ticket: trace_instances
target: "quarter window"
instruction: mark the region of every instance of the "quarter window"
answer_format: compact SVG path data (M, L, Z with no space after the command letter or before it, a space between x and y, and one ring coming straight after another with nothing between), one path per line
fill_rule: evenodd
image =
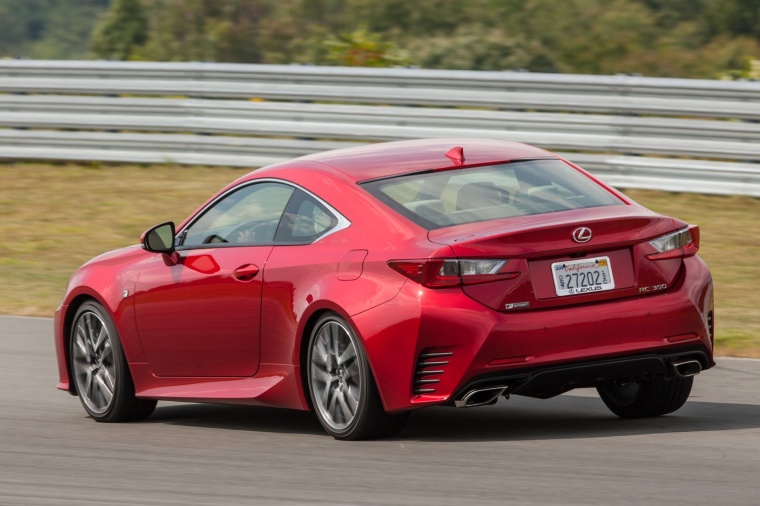
M282 221L277 233L276 243L295 243L300 244L313 242L337 226L339 220L327 208L314 198L303 191L297 190L290 202L283 216Z

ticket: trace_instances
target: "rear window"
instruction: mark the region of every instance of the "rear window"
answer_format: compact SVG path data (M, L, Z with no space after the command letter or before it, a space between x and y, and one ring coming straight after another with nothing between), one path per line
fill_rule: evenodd
M624 204L621 200L581 173L559 160L548 159L526 161L483 167L413 174L361 183L363 188L401 214L429 230L455 225L518 216L540 214L566 210Z

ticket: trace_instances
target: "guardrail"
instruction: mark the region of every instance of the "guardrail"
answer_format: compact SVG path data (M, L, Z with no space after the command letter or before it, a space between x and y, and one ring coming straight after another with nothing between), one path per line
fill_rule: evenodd
M494 137L526 142L556 151L570 151L564 155L615 185L710 193L736 193L760 196L760 126L760 83L647 78L624 76L583 76L505 72L485 72L192 63L118 62L55 62L0 60L0 128L0 158L121 161L147 163L169 162L245 166L263 165L311 152L364 142L425 137Z
M145 81L150 80L203 81L257 83L310 84L415 88L523 91L523 92L603 95L673 97L715 100L719 99L753 101L760 101L760 89L756 83L645 77L620 75L610 76L576 75L502 71L484 72L398 68L388 69L299 65L261 65L188 62L35 61L31 60L2 60L0 64L0 75L7 77L41 77L45 79L85 79Z

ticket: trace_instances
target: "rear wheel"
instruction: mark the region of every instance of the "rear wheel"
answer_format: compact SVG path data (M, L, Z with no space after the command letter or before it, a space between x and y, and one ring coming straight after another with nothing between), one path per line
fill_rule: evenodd
M683 406L690 394L693 383L693 377L667 379L662 377L658 377L652 380L634 380L618 381L597 387L600 396L604 403L613 413L622 418L642 418L658 416L674 412Z
M100 422L118 422L142 420L148 417L155 409L156 401L135 398L134 387L117 332L110 318L101 305L94 302L87 302L80 307L75 315L70 337L70 350L72 377L75 388L84 408L91 417Z
M310 337L307 361L307 376L311 400L319 420L326 431L337 439L352 440L386 437L397 434L405 424L408 414L391 415L385 412L361 343L348 323L336 314L328 314L318 321Z

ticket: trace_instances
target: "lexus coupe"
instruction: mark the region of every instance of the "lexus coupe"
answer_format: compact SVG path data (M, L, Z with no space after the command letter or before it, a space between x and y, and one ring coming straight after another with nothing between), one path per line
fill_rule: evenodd
M144 232L139 245L110 252L91 260L73 274L55 320L55 337L61 389L78 396L90 417L103 422L138 420L151 416L158 400L254 404L314 411L325 430L339 440L381 437L398 433L411 410L434 405L467 407L491 404L514 395L549 398L577 388L595 388L612 413L624 418L650 417L674 412L687 401L695 374L713 366L713 283L707 267L698 256L699 227L649 211L570 162L533 146L497 140L438 139L385 143L321 153L256 170L220 190L181 224L163 223Z

